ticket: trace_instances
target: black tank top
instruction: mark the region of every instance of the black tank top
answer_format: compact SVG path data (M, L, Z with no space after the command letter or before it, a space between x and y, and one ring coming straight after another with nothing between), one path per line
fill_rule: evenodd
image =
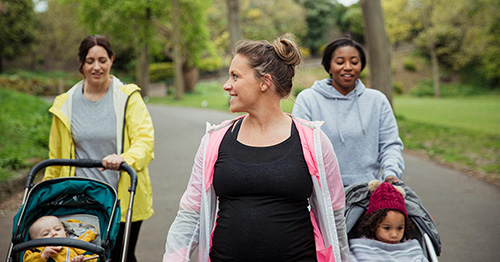
M225 261L260 261L316 261L316 256L313 229L308 209L308 199L312 193L313 186L303 154L299 136L296 127L292 124L290 137L279 144L267 147L254 147L245 145L237 141L237 137L242 119L236 123L234 130L229 129L221 142L218 159L215 165L213 185L219 200L219 209L212 241L210 256L212 262Z

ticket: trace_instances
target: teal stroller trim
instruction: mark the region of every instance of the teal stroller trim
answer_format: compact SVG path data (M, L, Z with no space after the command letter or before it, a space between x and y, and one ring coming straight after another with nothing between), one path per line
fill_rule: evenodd
M75 177L58 178L44 181L33 187L33 180L37 173L48 166L65 165L88 168L103 166L101 160L86 160L51 159L40 162L31 170L26 183L22 207L14 218L14 224L11 243L6 261L13 261L22 256L25 250L35 247L44 246L65 246L83 249L99 255L99 261L109 261L110 252L115 244L120 225L121 212L115 188L106 183L91 179ZM62 216L72 214L86 214L93 215L99 218L100 238L100 245L98 245L75 239L59 238L29 240L28 230L32 223L41 216L47 215ZM122 250L126 254L128 247L128 242L132 213L132 208L135 191L137 184L137 176L134 169L123 163L119 169L126 171L131 177L130 198ZM122 257L122 261L126 261L126 257ZM17 257L11 256L16 253Z

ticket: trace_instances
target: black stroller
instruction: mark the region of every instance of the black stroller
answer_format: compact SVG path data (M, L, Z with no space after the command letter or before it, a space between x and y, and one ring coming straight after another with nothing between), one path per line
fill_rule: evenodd
M441 243L436 226L432 217L425 208L415 192L409 187L400 182L400 183L395 184L403 187L406 194L405 200L407 212L416 229L413 238L418 240L428 260L434 262L438 261L437 256L439 256L441 252ZM346 199L345 218L346 216L346 229L349 239L358 238L357 225L359 219L367 210L371 194L368 188L368 182L353 184L345 187Z
M38 163L30 172L28 176L21 208L14 219L11 243L8 250L7 262L22 261L25 251L36 247L53 246L61 246L72 247L85 250L98 256L98 261L110 261L110 252L115 244L119 229L120 225L121 212L116 190L107 183L91 179L76 177L57 178L41 182L34 186L33 182L37 173L49 166L72 166L86 168L95 168L102 167L101 160L84 159L80 160L60 159L50 159ZM40 217L47 215L57 216L61 221L71 219L84 220L86 224L91 224L98 235L94 241L88 242L72 238L43 238L30 240L28 231L33 222ZM127 172L131 177L130 198L126 219L126 223L123 243L116 244L123 244L122 253L122 262L127 261L127 254L132 214L132 209L137 182L137 176L135 170L126 164L121 164L120 169ZM64 223L66 227L72 223Z

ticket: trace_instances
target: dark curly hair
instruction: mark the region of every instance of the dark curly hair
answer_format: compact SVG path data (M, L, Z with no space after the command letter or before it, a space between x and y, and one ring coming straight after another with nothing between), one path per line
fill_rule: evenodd
M357 231L359 235L368 238L372 239L376 239L375 233L379 225L387 215L388 211L395 211L404 214L400 211L386 208L387 209L380 209L368 215L363 215L360 219ZM405 230L403 239L409 240L413 238L413 234L414 226L410 219L405 216Z

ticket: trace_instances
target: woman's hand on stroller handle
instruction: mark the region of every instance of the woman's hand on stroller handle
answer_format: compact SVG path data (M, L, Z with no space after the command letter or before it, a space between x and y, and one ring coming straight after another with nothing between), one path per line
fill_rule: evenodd
M103 167L99 170L104 171L105 169L116 170L120 170L120 167L122 163L125 163L125 159L120 155L114 154L112 154L107 156L102 159L102 163Z
M390 175L385 178L385 182L392 184L396 184L402 182L400 183L404 182L398 179L400 178L397 178L397 177L393 175Z

